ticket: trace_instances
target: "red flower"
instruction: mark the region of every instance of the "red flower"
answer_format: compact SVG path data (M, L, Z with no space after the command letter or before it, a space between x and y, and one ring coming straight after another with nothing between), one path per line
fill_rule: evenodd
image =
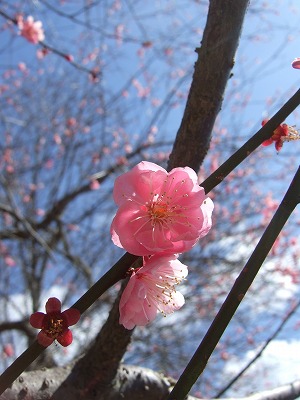
M296 69L300 69L300 58L295 58L292 63L292 67Z
M61 301L54 297L48 299L45 306L46 314L39 312L33 313L30 318L30 323L33 327L41 330L37 336L37 340L42 346L47 347L56 340L63 346L67 346L71 344L73 339L72 332L67 328L77 323L80 318L80 313L77 309L73 308L68 309L61 313Z
M283 145L284 139L282 138L289 136L289 126L285 123L280 125L273 131L273 135L268 139L263 142L262 145L265 146L271 145L274 141L275 143L275 147L277 151L280 151ZM264 126L268 121L268 119L266 119L262 121L262 126Z

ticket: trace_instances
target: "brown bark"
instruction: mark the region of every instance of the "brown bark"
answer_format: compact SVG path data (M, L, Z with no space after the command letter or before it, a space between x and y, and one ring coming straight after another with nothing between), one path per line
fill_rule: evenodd
M112 383L111 388L106 398L101 395L92 397L95 400L164 400L172 386L172 382L166 377L161 374L146 368L135 366L129 366L121 365L119 369L118 375ZM2 400L14 400L18 399L29 400L53 400L59 397L53 397L56 387L71 373L71 366L67 366L28 372L24 373L0 398ZM242 398L226 398L226 400L292 400L297 399L300 395L300 380L281 386L277 388L261 392ZM64 396L59 398L65 400L71 400L78 399L78 393L74 390L71 394L65 391ZM191 395L185 400L200 400Z
M189 166L198 171L207 153L210 143L212 130L217 116L221 108L226 85L234 65L234 58L238 44L244 18L249 0L211 0L210 3L207 21L203 36L201 47L196 49L198 56L195 66L193 78L186 106L181 124L177 134L168 165L169 169L180 166Z

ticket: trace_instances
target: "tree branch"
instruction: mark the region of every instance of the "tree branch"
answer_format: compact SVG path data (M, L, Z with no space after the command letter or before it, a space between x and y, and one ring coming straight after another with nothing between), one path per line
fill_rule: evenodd
M186 106L181 124L177 134L167 169L189 166L197 172L204 159L210 145L211 135L215 120L221 108L225 88L234 64L234 57L238 44L244 18L249 0L211 0L210 3L207 21L203 36L201 48L196 49L198 56L195 66L193 78Z
M297 205L300 201L300 167L299 167L281 203L245 266L239 275L218 313L214 319L207 332L168 398L168 400L183 400L205 368L210 357L228 325L244 297L249 289L280 232Z

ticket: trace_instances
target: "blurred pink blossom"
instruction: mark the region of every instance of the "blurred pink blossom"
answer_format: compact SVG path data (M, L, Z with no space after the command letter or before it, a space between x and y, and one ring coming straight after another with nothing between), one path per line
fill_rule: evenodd
M43 59L48 53L49 55L49 50L45 48L41 48L43 49L38 49L36 53L36 55L38 59Z
M4 261L6 265L10 267L14 267L16 264L16 260L15 262L14 258L9 255L7 255L4 257Z
M164 315L172 313L180 308L184 305L184 298L182 294L176 291L175 286L181 282L188 274L187 266L183 264L177 259L179 255L163 255L157 254L145 260L143 267L137 269L133 272L120 300L119 308L120 316L119 322L127 329L133 329L136 325L143 326L154 320L159 311Z
M18 18L18 26L20 30L20 34L31 43L36 44L44 40L45 36L44 37L44 32L42 26L42 22L40 21L34 21L33 17L28 15L27 20L24 21L23 17Z
M114 244L125 249L132 254L145 256L160 252L179 253L190 250L200 238L206 235L211 227L211 216L213 209L213 202L206 196L203 188L198 185L196 172L189 167L181 168L175 168L168 173L165 169L151 162L142 161L131 170L118 177L115 182L113 193L114 199L119 208L113 220L111 227L112 240Z
M15 353L13 345L10 343L8 343L3 346L3 353L6 357L10 357L14 356Z
M100 188L100 184L97 179L95 179L91 181L90 184L90 189L93 190L98 190Z

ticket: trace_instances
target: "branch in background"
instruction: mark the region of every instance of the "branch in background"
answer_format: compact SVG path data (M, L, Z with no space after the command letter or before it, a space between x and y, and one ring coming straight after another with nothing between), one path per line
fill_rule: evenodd
M70 55L48 44L44 41L40 41L39 44L40 45L45 49L61 57L74 67L79 70L89 74L94 82L96 81L99 76L100 72L95 69L89 69L80 64L75 62ZM17 19L12 17L7 14L2 10L0 10L0 15L18 27L18 23Z
M272 335L266 340L264 344L259 351L236 376L221 390L220 390L216 396L216 398L220 398L234 383L238 381L238 380L256 361L262 354L269 344L276 338L290 318L295 314L300 305L300 301L298 301L291 309L284 318L281 323Z
M28 320L22 320L18 321L9 321L1 323L0 324L0 332L6 331L9 330L18 330L23 332L28 338L33 339L36 337L36 333L32 328L30 325Z
M226 85L234 64L234 58L238 44L244 18L249 0L211 0L206 24L203 36L201 48L196 49L198 56L196 63L192 82L186 106L181 124L175 140L174 146L169 160L168 169L189 166L197 172L207 153L210 143L212 130L217 116L221 108Z

